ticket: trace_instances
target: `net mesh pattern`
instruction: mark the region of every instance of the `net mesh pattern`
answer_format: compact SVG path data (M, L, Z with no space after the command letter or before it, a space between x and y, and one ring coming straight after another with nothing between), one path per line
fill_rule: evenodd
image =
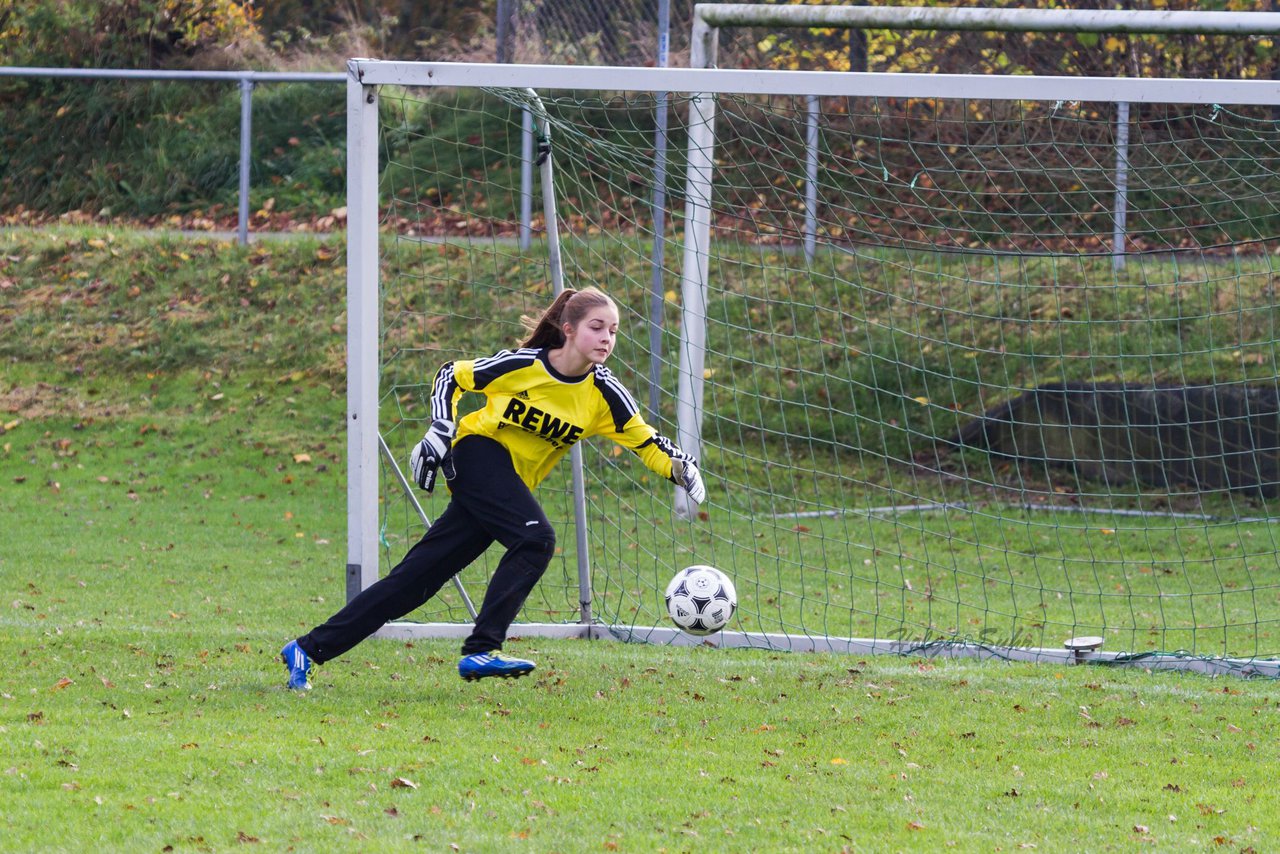
M733 576L740 600L733 630L811 637L864 637L1060 648L1064 638L1099 634L1113 651L1266 658L1280 647L1274 502L1280 491L1276 270L1280 216L1280 129L1269 110L1205 105L1131 106L1122 149L1115 104L964 100L717 96L701 449L710 499L695 520L672 513L672 488L606 441L585 443L593 615L609 625L633 629L665 622L662 592L672 572L691 563L713 563ZM670 96L664 234L654 234L655 98L648 95L504 90L408 91L382 94L382 429L402 461L422 431L428 385L442 361L486 355L519 342L521 314L537 314L553 297L535 172L532 245L521 247L520 155L526 108L548 117L566 285L602 287L619 305L623 325L611 368L640 402L657 401L646 417L662 434L676 438L689 96ZM578 568L567 464L539 492L560 532L557 558L524 610L525 621L573 621L579 613ZM388 568L421 533L421 524L392 477L384 476L383 535ZM414 618L466 621L449 590ZM501 547L461 578L476 599Z

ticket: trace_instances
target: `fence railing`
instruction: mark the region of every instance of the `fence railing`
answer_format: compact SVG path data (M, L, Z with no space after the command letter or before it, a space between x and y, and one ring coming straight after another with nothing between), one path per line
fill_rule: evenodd
M237 233L238 242L243 245L248 243L250 173L252 162L252 95L256 85L266 83L321 83L344 84L347 76L345 72L291 72L223 71L134 70L118 69L75 69L32 67L0 67L0 77L42 77L53 78L198 81L237 83L240 91L241 103Z

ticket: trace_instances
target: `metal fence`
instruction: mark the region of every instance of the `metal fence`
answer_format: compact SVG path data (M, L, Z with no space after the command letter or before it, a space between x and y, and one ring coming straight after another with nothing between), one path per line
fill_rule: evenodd
M68 78L86 80L110 79L129 80L165 80L169 81L235 83L239 86L241 100L240 123L240 147L238 197L237 236L242 245L248 242L250 176L252 163L252 96L256 85L275 83L305 83L344 84L347 76L345 72L314 72L306 73L239 71L186 71L46 68L30 67L0 67L0 77L17 77ZM345 97L340 89L335 94L335 101Z
M593 0L496 0L494 55L499 62L666 67L696 65L693 32L701 14L723 18L740 4L695 4L687 0L622 0L604 5ZM910 30L948 30L943 17L957 10L870 7L859 1L841 13L860 16L853 25L816 20L788 30L779 22L735 25L718 33L717 67L762 67L769 63L758 46L763 36L807 45L810 67L837 64L855 71L867 69L866 27L902 27L901 22L885 25L885 16L907 19L911 13L934 13L934 17ZM96 79L192 81L235 83L240 87L241 105L237 236L242 244L248 241L253 94L256 85L291 82L340 84L346 79L344 72L179 71L0 67L0 76ZM1028 31L1023 19L1030 15L1057 22L1067 15L1112 16L1088 25L1088 32L1131 31L1116 25L1119 15L1131 20L1166 18L1187 13L1075 12L1064 10L995 8L966 10L982 25L965 28L1005 35ZM656 233L662 234L666 200L663 196L667 143L667 98L658 96L654 147L657 155L652 204ZM532 120L526 117L522 181L521 244L527 248L532 236ZM1255 12L1218 13L1232 19L1237 33L1275 32L1260 22L1272 16ZM817 135L811 126L805 136L811 148L807 172L812 173L817 163ZM775 12L795 16L823 8L777 4ZM1118 198L1116 243L1123 244L1123 199ZM1124 188L1123 150L1117 150L1117 183ZM662 268L662 240L654 249L654 270ZM807 198L806 205L811 231L815 201ZM1126 122L1117 129L1122 148ZM812 254L813 240L805 239L806 254ZM1263 0L1258 7L1268 8L1275 0ZM1145 33L1169 28L1146 26Z

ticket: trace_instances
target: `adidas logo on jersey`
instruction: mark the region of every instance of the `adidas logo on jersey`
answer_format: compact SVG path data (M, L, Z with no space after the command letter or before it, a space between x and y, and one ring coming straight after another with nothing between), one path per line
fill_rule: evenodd
M524 390L520 390L513 396L518 399L526 401L530 399L528 392Z

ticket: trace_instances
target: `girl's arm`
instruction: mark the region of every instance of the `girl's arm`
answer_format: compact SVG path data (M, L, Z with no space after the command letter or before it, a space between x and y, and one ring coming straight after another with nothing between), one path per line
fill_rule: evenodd
M691 500L700 505L705 498L705 487L696 459L673 442L660 434L644 421L634 400L606 369L598 368L596 374L597 385L607 405L607 412L602 415L602 422L596 432L609 438L621 446L633 451L650 470L686 489Z
M445 421L453 424L456 402L462 391L458 378L458 362L447 362L439 369L433 382L430 398L430 409L432 421ZM462 372L469 375L469 369Z

